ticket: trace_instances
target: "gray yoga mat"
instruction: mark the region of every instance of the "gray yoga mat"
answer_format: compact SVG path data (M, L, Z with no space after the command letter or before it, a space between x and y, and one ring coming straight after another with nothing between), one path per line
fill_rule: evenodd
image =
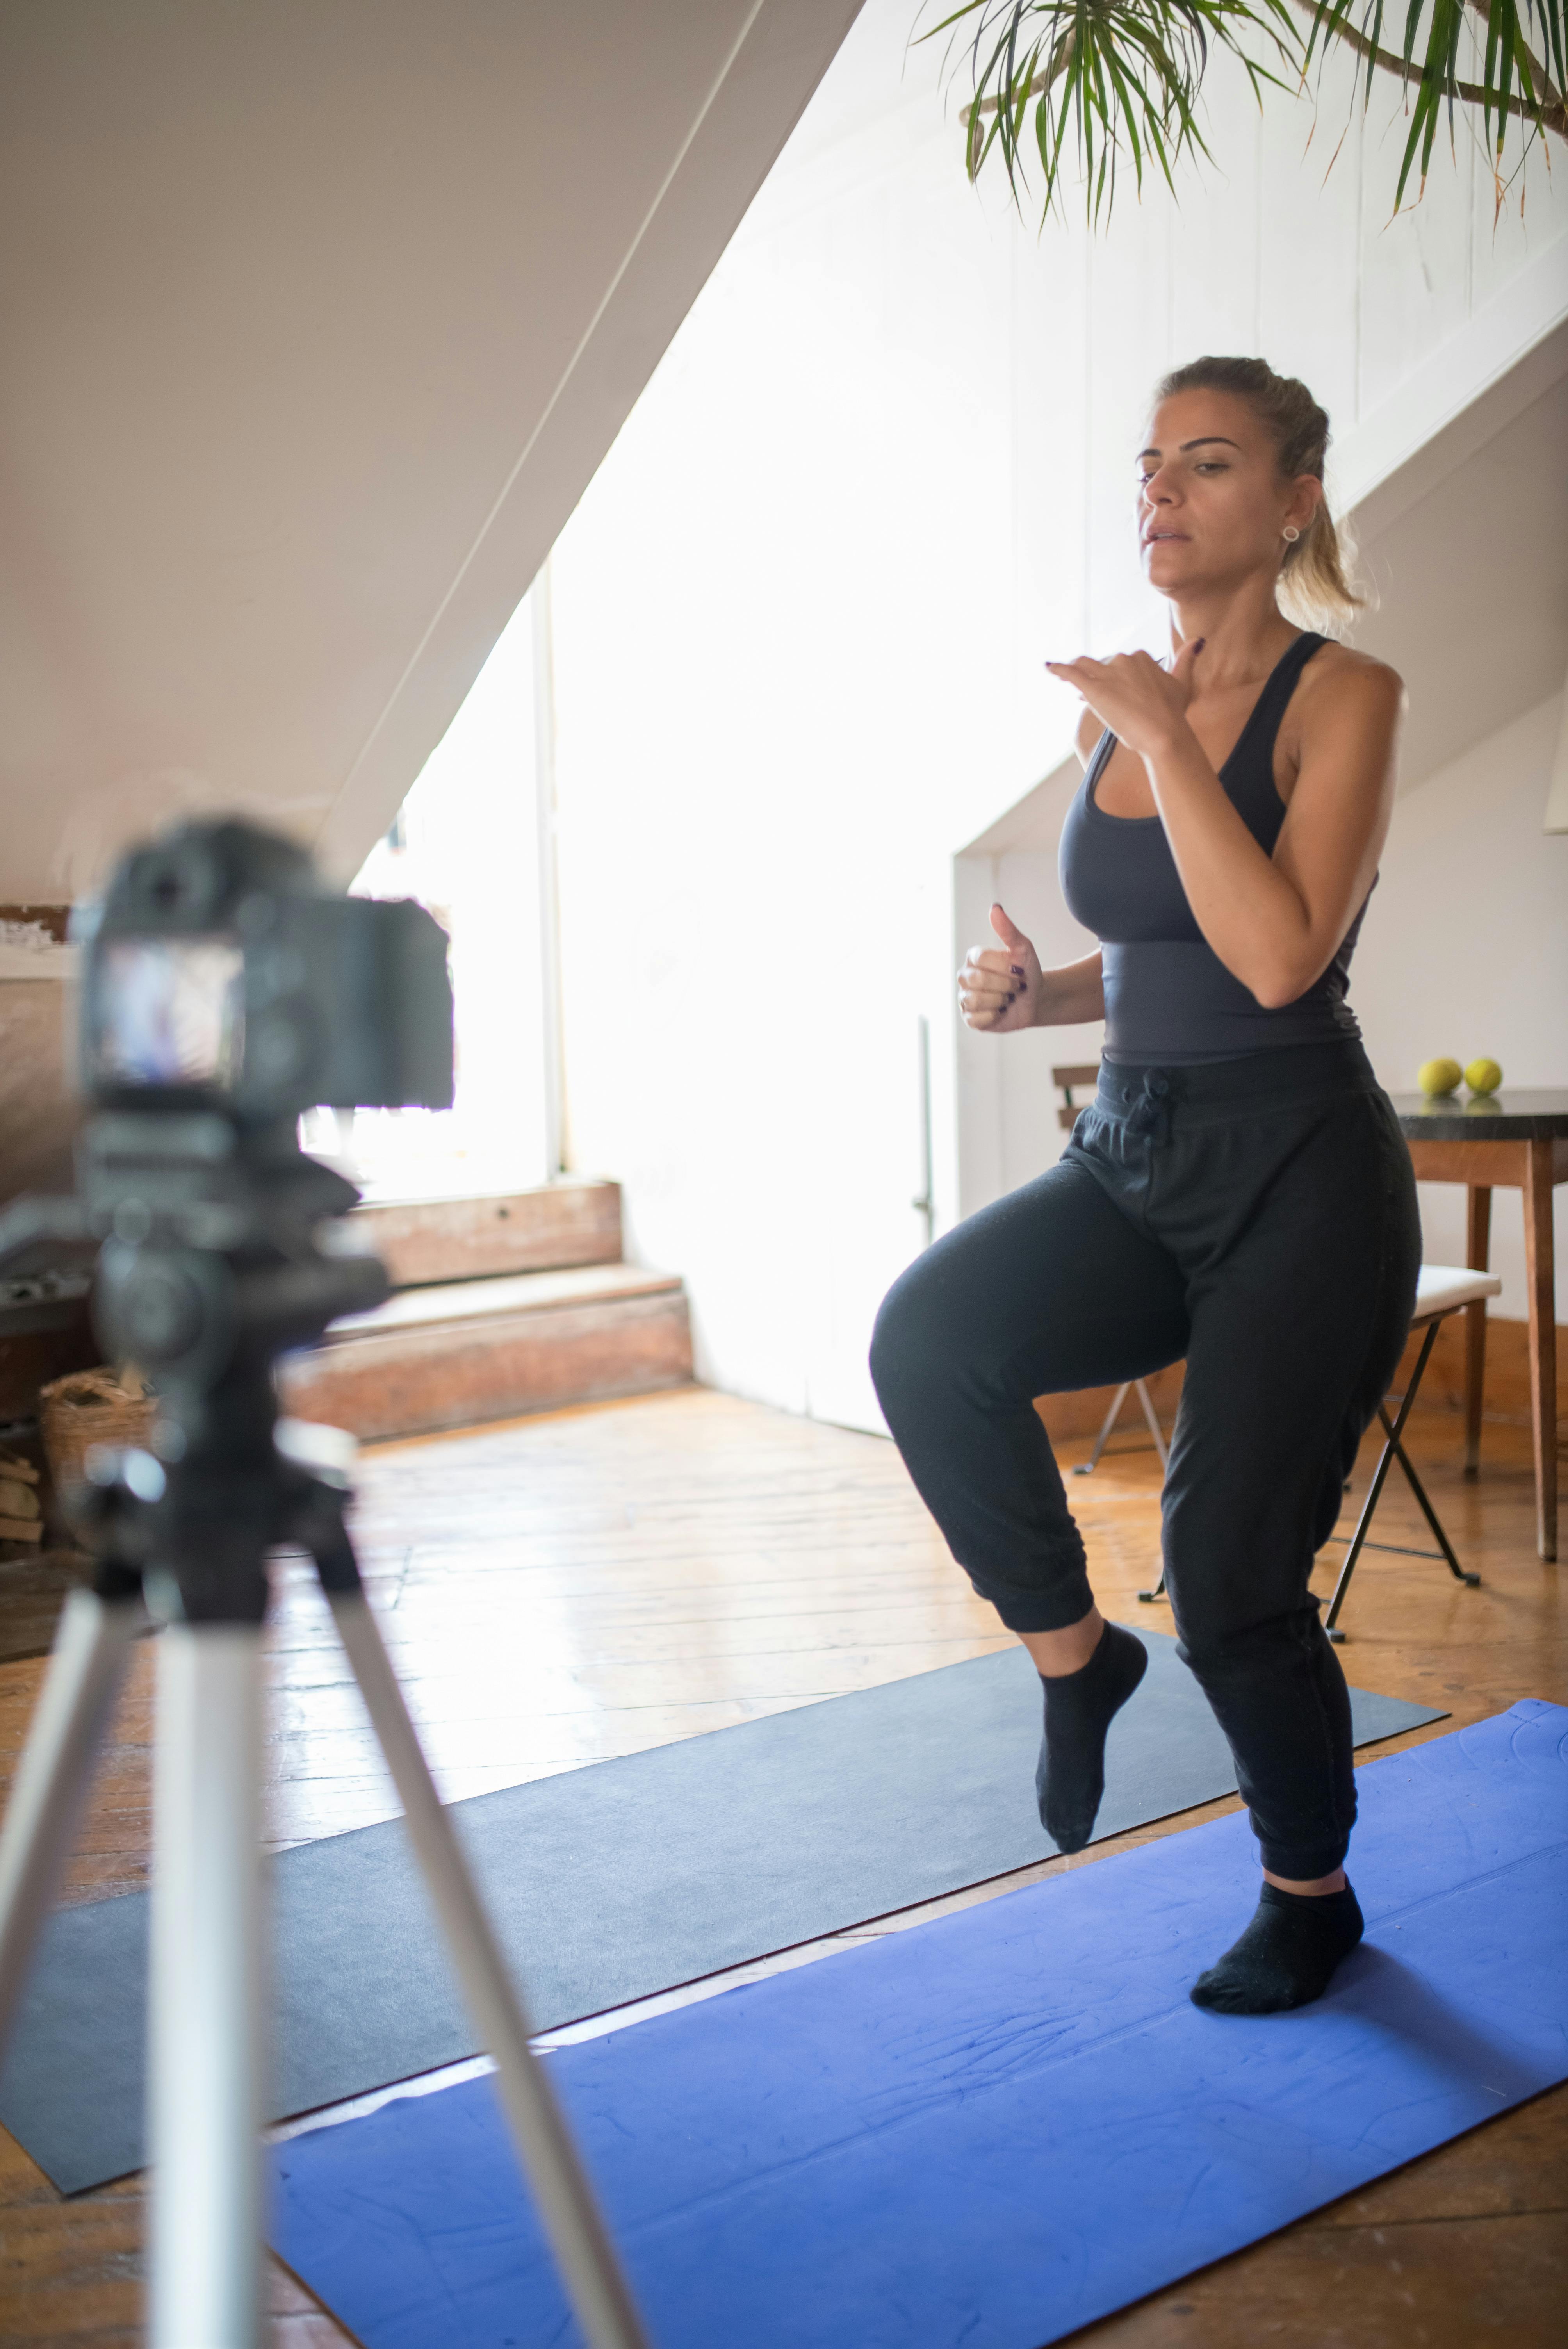
M1016 1869L1055 1851L1036 1814L1032 1781L1040 1723L1039 1681L1022 1649L1007 1651L453 1805L454 1818L538 2030L548 2029ZM400 1821L294 1847L270 1863L273 1919L273 2113L281 2118L325 2106L474 2054L475 2046ZM0 2081L0 2119L64 2192L81 2191L141 2165L147 1900L134 1894L64 1910L51 1920ZM1141 1690L1113 1724L1097 1841L1235 1790L1228 1749L1171 1638L1139 1626L1151 1659ZM1353 1690L1356 1742L1369 1743L1444 1717L1432 1710Z

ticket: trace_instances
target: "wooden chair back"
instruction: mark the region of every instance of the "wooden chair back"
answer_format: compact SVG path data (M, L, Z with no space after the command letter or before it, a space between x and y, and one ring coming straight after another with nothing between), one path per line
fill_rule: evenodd
M1058 1126L1065 1131L1071 1131L1083 1103L1074 1103L1073 1088L1097 1088L1100 1067L1097 1063L1078 1064L1053 1067L1051 1073L1053 1082L1064 1094L1063 1103L1058 1108Z

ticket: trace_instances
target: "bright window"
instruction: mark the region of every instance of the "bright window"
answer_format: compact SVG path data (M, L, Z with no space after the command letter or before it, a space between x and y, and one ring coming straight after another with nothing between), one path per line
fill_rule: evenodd
M456 718L413 786L392 829L373 851L353 885L354 895L418 899L449 932L456 1014L457 1089L451 1111L314 1111L304 1123L304 1146L337 1163L373 1197L384 1200L487 1195L542 1183L553 1174L549 1103L532 601L525 598L496 645Z

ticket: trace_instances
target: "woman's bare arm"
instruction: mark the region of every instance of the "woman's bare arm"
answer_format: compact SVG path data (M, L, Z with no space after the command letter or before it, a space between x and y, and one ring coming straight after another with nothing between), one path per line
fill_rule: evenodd
M1200 928L1218 957L1267 1009L1295 1002L1326 968L1372 884L1391 817L1403 688L1396 673L1379 663L1345 669L1315 698L1305 718L1299 774L1272 858L1266 856L1225 794L1216 773L1184 720L1144 761L1184 889Z
M1219 958L1266 1009L1297 1000L1326 968L1372 884L1391 814L1404 690L1397 673L1381 663L1358 659L1321 678L1303 712L1300 771L1272 860L1248 830L1185 718L1197 647L1189 643L1168 672L1145 653L1050 666L1084 691L1097 713L1143 761L1183 887L1202 934Z

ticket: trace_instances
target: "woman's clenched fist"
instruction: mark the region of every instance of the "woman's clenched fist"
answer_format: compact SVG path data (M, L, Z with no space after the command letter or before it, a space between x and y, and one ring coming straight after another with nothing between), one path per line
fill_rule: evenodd
M1037 1023L1041 1000L1041 970L1032 943L1016 927L1000 905L993 905L990 919L994 932L1002 942L1001 948L971 947L958 974L960 1009L967 1026L981 1030L1004 1032L1026 1029Z

